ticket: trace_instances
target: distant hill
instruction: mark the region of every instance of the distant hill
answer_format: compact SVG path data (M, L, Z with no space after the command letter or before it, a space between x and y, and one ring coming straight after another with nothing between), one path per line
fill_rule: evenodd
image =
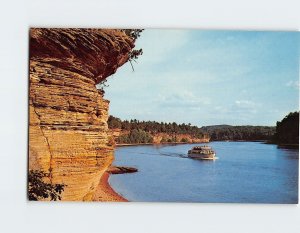
M200 127L202 128L200 129L207 130L222 129L224 128L233 127L232 125L231 125L222 124L220 125L214 125Z
M218 125L213 125L209 126L205 126L200 128L204 133L206 133L210 135L211 141L219 141L230 140L234 141L241 140L249 141L260 140L270 140L273 136L275 132L275 127L265 126L252 126L248 125L244 126L219 125Z

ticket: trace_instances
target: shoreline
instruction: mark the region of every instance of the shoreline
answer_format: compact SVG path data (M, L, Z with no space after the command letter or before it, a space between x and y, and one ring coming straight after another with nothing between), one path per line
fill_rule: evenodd
M114 190L110 185L108 181L110 174L106 171L105 171L100 179L99 183L96 189L93 199L93 201L100 202L128 202L128 200L123 197Z
M127 143L121 144L115 144L115 147L135 146L152 145L169 145L186 144L199 144L215 142L263 142L267 142L267 140L222 140L216 141L212 140L214 141L202 142L174 142L156 143L139 143L125 144Z
M114 145L117 147L132 146L136 146L151 145L170 145L185 144L195 144L206 143L210 143L208 142L167 142L165 143L140 143L124 144L118 144Z

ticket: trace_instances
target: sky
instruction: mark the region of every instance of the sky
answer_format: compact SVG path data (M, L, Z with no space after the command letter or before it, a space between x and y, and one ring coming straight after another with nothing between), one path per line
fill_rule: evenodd
M224 124L237 125L262 125L273 126L291 111L299 111L299 32L229 31L146 29L136 41L136 49L143 48L143 54L137 59L137 63L133 62L134 72L129 62L119 68L115 74L108 78L109 87L105 88L105 98L110 100L110 114L123 120L127 119L150 120L167 122L188 123L199 126Z

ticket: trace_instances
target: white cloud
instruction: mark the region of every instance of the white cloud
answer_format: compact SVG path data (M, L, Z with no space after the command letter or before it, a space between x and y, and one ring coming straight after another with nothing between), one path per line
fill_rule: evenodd
M236 100L235 102L236 106L245 108L254 107L257 105L253 102L248 100Z
M299 90L300 88L300 86L299 81L290 81L286 83L287 88L288 87L291 87L296 89Z
M210 103L210 99L206 97L199 97L195 96L192 92L184 91L180 92L166 95L160 95L157 100L160 104L162 107L175 108L179 107L190 108L196 108L194 109L200 108L204 105L208 105Z
M214 107L214 110L217 111L222 114L240 114L237 116L242 116L251 114L255 114L257 113L259 108L261 105L248 100L237 100L232 104L227 106L218 106Z
M232 107L233 109L233 111L239 112L241 114L256 114L258 111L258 107L261 105L248 100L236 100L234 106Z

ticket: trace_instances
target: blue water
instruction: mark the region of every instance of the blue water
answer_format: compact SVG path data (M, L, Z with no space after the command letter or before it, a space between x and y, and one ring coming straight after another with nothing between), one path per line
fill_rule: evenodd
M111 175L109 181L114 190L130 201L195 202L213 203L217 202L222 203L298 203L298 167L299 151L294 149L280 149L275 145L270 145L257 142L213 142L208 144L213 147L219 159L215 161L202 161L190 159L186 157L187 151L196 144L153 146L138 146L120 147L116 149L114 165L123 166L132 166L138 168L138 173Z

